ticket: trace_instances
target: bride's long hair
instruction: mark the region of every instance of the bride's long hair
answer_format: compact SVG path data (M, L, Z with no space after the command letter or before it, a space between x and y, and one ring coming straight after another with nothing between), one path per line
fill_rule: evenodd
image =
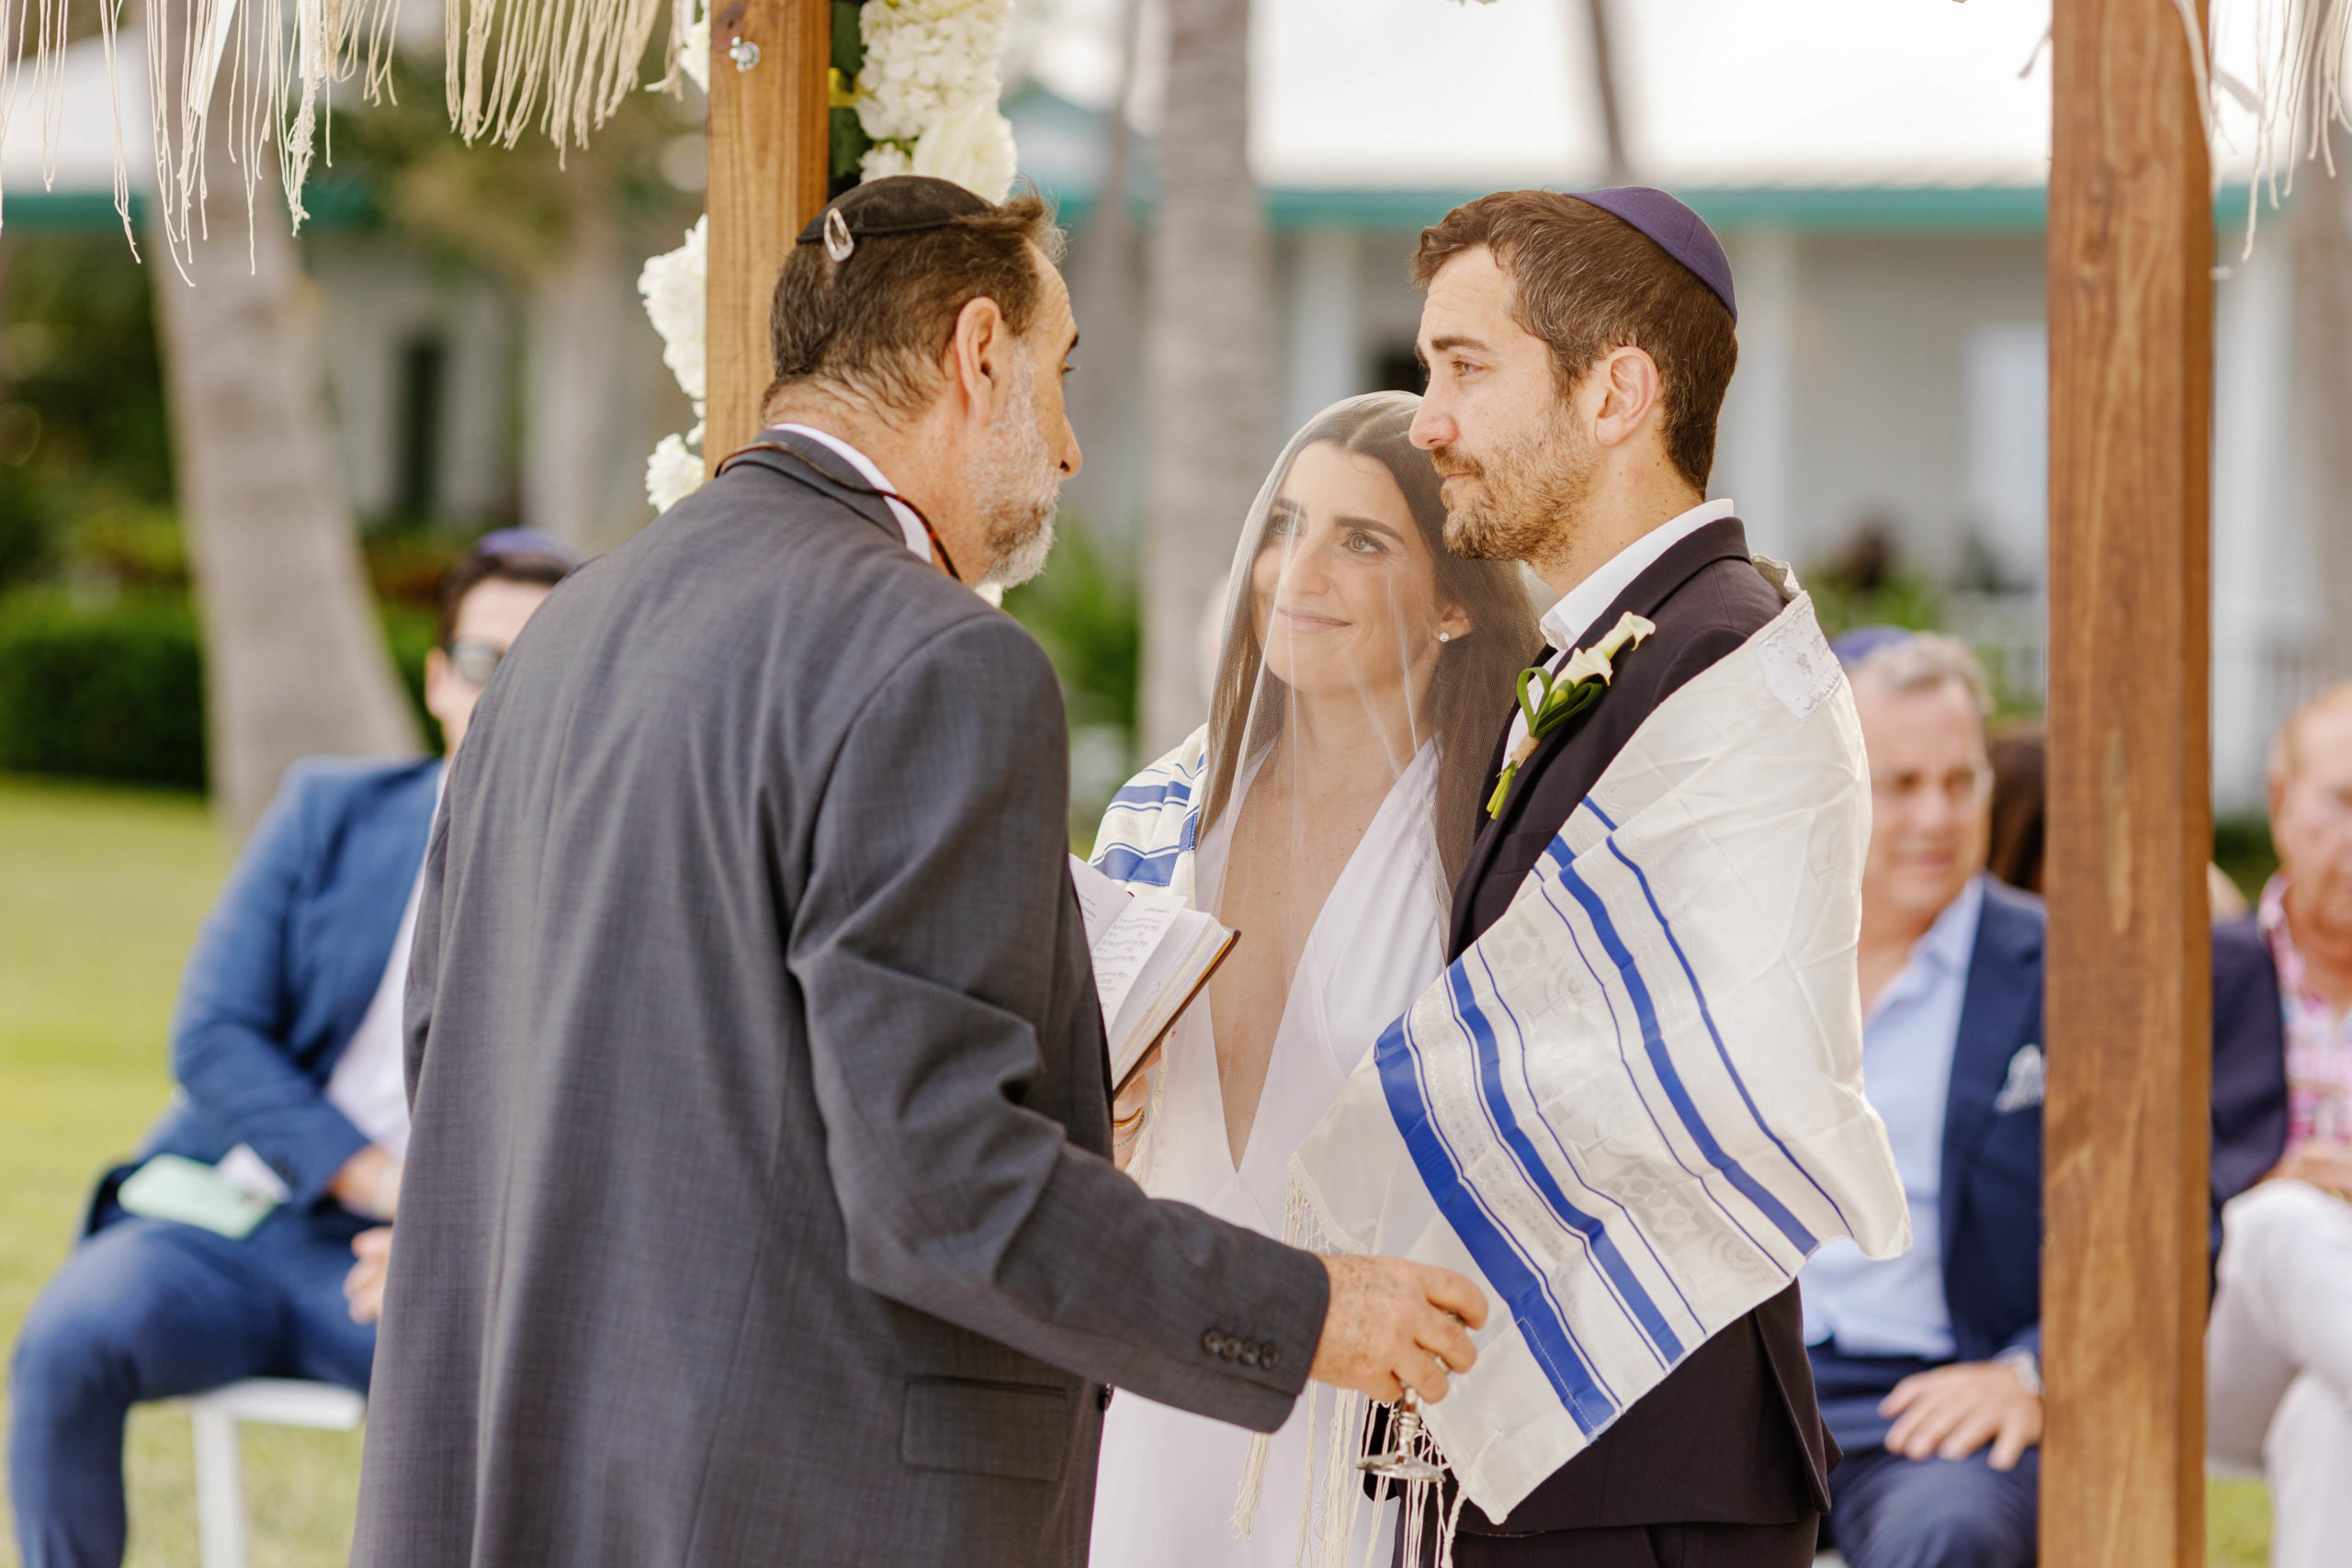
M1439 758L1434 827L1439 857L1449 885L1459 876L1475 839L1485 775L1511 707L1516 675L1538 649L1537 618L1521 572L1511 563L1463 559L1447 554L1442 539L1444 511L1439 480L1429 455L1412 446L1408 433L1419 399L1408 393L1388 392L1351 398L1325 410L1293 437L1259 493L1239 543L1226 611L1227 624L1213 686L1207 747L1208 784L1200 818L1204 833L1231 806L1245 756L1262 753L1278 739L1289 704L1289 687L1265 665L1254 603L1253 569L1284 480L1300 452L1322 444L1380 462L1400 490L1433 565L1435 601L1460 606L1472 629L1440 648L1426 692L1409 702L1414 747L1434 739Z

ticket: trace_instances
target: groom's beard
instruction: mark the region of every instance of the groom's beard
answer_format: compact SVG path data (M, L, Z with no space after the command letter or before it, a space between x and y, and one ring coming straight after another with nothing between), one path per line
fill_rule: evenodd
M1007 412L974 461L967 481L973 503L984 524L988 557L975 583L1011 587L1031 581L1042 570L1053 544L1061 476L1034 412L1035 372L1024 355L1016 354Z
M1598 453L1587 436L1555 412L1533 431L1513 437L1476 456L1444 443L1432 447L1431 457L1441 472L1464 474L1476 481L1475 491L1457 505L1450 502L1442 535L1449 554L1473 559L1539 561L1556 551L1573 531L1589 496Z

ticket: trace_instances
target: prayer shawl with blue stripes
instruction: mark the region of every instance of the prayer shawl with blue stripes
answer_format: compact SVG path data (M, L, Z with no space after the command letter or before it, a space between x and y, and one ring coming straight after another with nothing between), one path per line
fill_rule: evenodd
M1193 893L1193 863L1198 829L1199 792L1205 763L1206 729L1204 726L1157 762L1134 777L1112 800L1100 827L1091 863L1111 878L1132 886L1168 890L1190 900Z
M1113 797L1100 827L1091 863L1111 878L1132 887L1165 890L1194 904L1194 861L1206 756L1205 725L1158 761L1136 776ZM1152 1168L1159 1098L1165 1080L1165 1068L1154 1067L1149 1111L1125 1169L1141 1183Z
M1909 1246L1907 1211L1883 1124L1863 1097L1855 950L1869 818L1867 776L1850 694L1802 594L1745 645L1672 694L1640 728L1532 870L1510 908L1382 1038L1291 1164L1293 1238L1320 1248L1407 1256L1480 1278L1493 1307L1476 1367L1427 1417L1466 1495L1498 1521L1709 1337L1783 1288L1821 1242L1851 1235L1871 1257L1894 1256ZM1133 780L1107 811L1093 862L1114 879L1191 896L1206 732L1200 732ZM1318 1543L1345 1542L1363 1495L1345 1462L1326 1467L1310 1533ZM1360 1397L1344 1395L1332 1417L1333 1442L1351 1445L1360 1431Z
M1742 647L1675 692L1641 726L1544 852L1506 911L1384 1035L1291 1163L1294 1212L1309 1245L1409 1258L1469 1272L1485 1283L1492 1308L1476 1364L1427 1418L1466 1495L1498 1522L1707 1338L1785 1287L1822 1242L1851 1236L1871 1258L1894 1257L1910 1244L1905 1201L1883 1124L1863 1096L1856 961L1861 867L1870 829L1868 782L1852 697L1802 594Z

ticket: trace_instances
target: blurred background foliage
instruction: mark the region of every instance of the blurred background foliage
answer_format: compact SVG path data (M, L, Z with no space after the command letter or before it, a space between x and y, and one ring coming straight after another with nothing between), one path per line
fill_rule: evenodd
M1045 571L1035 581L1007 592L1003 607L1036 637L1053 661L1064 691L1071 746L1071 837L1077 853L1090 853L1102 808L1134 771L1142 643L1139 597L1131 561L1118 545L1067 507L1057 521L1057 543Z
M439 60L401 53L394 60L384 102L337 108L332 118L333 164L315 178L305 203L321 220L348 231L393 230L448 265L465 265L513 286L522 286L562 260L581 220L589 214L616 222L639 239L639 252L670 248L702 212L700 190L680 188L680 159L695 164L690 181L698 186L701 152L699 97L632 92L586 147L561 156L536 138L512 149L486 141L469 144L451 134Z

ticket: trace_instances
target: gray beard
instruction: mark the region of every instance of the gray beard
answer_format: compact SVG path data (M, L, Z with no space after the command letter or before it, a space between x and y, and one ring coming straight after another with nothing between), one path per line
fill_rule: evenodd
M1024 357L1017 357L1013 390L1031 394L1011 400L1012 414L999 425L987 447L976 457L967 482L976 511L985 522L988 556L973 585L1017 586L1033 579L1043 570L1053 544L1061 476L1035 418L1031 413L1035 378Z
M1482 457L1468 459L1457 450L1441 447L1432 456L1452 457L1455 465L1473 464L1481 488L1477 500L1448 510L1442 536L1449 553L1462 558L1536 562L1557 550L1572 534L1591 491L1594 455L1565 421L1556 417L1535 434L1509 442Z

